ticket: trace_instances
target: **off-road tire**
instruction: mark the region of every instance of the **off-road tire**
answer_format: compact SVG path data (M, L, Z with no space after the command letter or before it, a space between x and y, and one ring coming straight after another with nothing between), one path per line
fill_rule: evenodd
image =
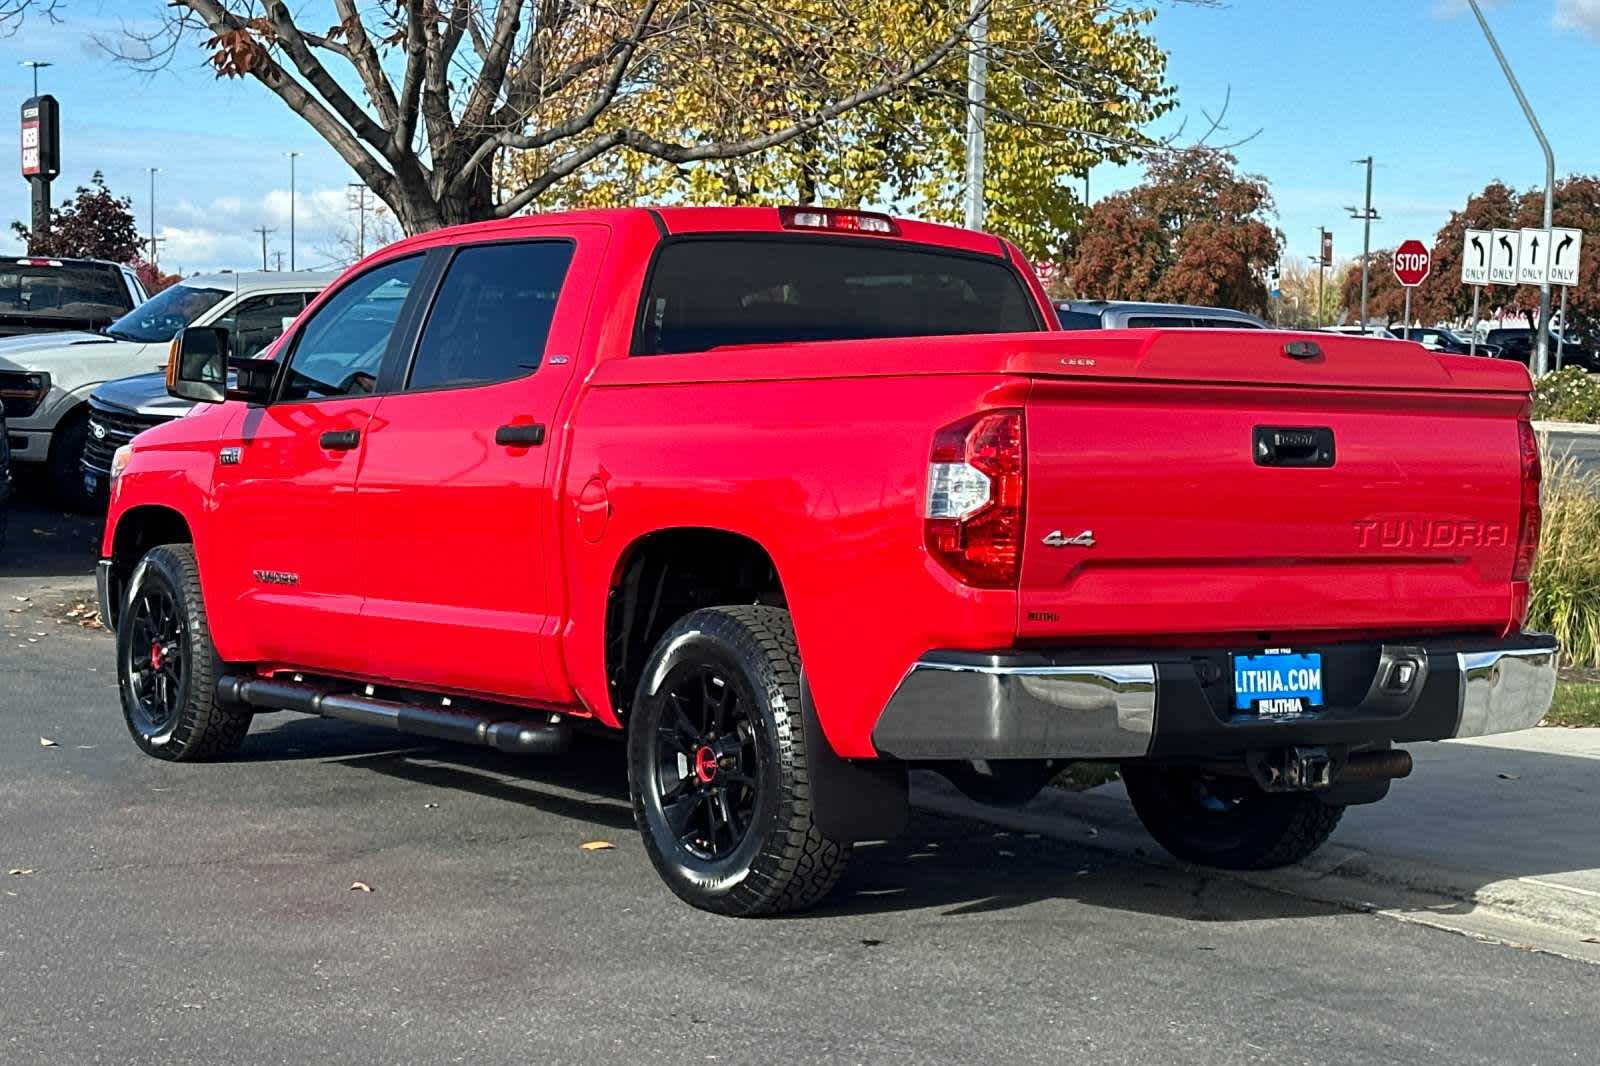
M155 546L137 563L129 579L117 629L118 682L125 721L136 744L149 756L172 761L207 761L234 754L245 739L251 720L250 712L221 703L215 685L225 669L212 641L193 549L188 543ZM177 688L176 711L170 721L151 729L134 692L133 656L149 654L142 649L132 647L136 625L136 604L147 589L153 593L167 592L176 608L183 669Z
M1227 778L1205 785L1206 775L1192 768L1125 764L1121 774L1137 815L1151 835L1165 850L1183 861L1226 869L1253 870L1272 869L1300 862L1317 850L1328 838L1341 819L1345 807L1326 803L1313 793L1265 793L1247 779ZM1232 805L1201 799L1203 792L1212 786L1235 797Z
M97 502L85 489L82 463L88 435L88 412L86 407L81 407L61 421L52 434L46 465L49 491L56 503L65 510L76 513L90 512Z
M828 895L844 872L851 846L825 837L814 824L807 750L801 715L801 663L788 611L764 606L729 606L697 610L681 618L663 634L644 669L628 722L628 766L635 819L652 863L675 894L697 908L731 916L752 917L792 912L813 906ZM763 762L755 778L755 813L734 853L717 862L695 854L670 830L661 801L658 741L651 739L663 726L672 679L684 670L708 667L727 673L736 693L750 698L749 716Z

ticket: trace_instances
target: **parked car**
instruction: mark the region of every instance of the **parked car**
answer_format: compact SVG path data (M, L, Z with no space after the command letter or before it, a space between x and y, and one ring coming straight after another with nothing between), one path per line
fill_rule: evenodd
M1370 323L1364 327L1358 324L1344 324L1322 327L1321 332L1326 332L1352 336L1364 336L1390 340L1399 339L1396 333L1386 326L1382 326Z
M1488 331L1486 341L1502 350L1499 357L1518 361L1532 368L1536 347L1536 331L1526 327L1516 328L1496 328ZM1577 338L1568 338L1560 353L1562 366L1578 366L1590 372L1600 371L1600 360L1593 346ZM1549 346L1550 367L1555 368L1559 332L1552 330Z
M1427 349L1445 354L1473 354L1492 357L1499 354L1498 348L1485 342L1479 342L1474 346L1468 338L1464 338L1445 327L1401 327L1392 328L1391 332L1400 339L1415 341Z
M1377 801L1412 762L1395 744L1530 728L1546 713L1556 681L1556 641L1521 631L1540 522L1539 461L1523 368L1353 337L1246 330L1060 331L1042 287L1008 241L944 226L829 208L646 208L507 219L409 237L345 274L300 317L267 359L228 362L226 331L191 325L174 345L172 389L204 406L119 448L98 576L128 729L137 747L162 760L213 760L239 750L254 712L296 710L526 754L560 752L579 724L625 732L632 808L647 854L672 890L695 906L743 916L814 905L841 877L852 843L896 834L907 816L907 768L935 768L984 802L1024 802L1073 759L1117 760L1139 817L1166 849L1189 861L1251 869L1297 862L1324 842L1348 805Z
M127 266L101 260L28 256L20 257L0 257L0 336L78 330L99 331L147 299L146 293L135 272Z
M9 438L3 411L0 411L0 553L4 553L8 522L9 502L12 491Z
M1269 328L1267 322L1246 313L1224 308L1130 301L1071 300L1055 303L1057 317L1063 329L1144 328Z
M194 403L169 394L164 370L109 381L95 388L89 397L88 431L80 463L84 496L97 500L105 498L114 451L144 430L188 413ZM255 357L277 338L310 299L333 278L331 274L314 274L299 287L238 300L215 321L230 333L230 343L239 358Z
M297 315L308 297L326 285L331 275L310 273L260 272L195 276L173 285L112 322L103 332L63 332L0 340L0 396L15 439L13 458L16 463L46 464L49 487L63 505L81 510L92 504L84 489L83 459L90 440L88 396L102 382L162 368L173 336L187 324L220 325L242 330L245 347L282 330L282 320Z

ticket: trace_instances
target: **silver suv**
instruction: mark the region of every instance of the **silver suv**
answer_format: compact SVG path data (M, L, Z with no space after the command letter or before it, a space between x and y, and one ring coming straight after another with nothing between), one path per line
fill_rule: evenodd
M1212 328L1257 329L1270 328L1266 322L1249 314L1230 309L1189 305L1122 301L1074 300L1056 302L1054 306L1062 327L1067 330L1121 328Z

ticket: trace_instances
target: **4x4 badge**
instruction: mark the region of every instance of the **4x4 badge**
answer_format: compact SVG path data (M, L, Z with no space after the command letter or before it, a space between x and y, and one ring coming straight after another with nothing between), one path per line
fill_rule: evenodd
M1092 548L1096 545L1096 541L1092 530L1085 530L1072 537L1065 537L1060 529L1053 531L1043 538L1043 544L1052 547L1066 547L1071 546Z

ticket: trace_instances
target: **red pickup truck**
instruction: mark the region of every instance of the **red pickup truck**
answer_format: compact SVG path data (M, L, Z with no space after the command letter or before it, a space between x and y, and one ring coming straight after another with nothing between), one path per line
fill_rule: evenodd
M1142 821L1178 857L1233 868L1296 862L1325 840L1347 805L1376 801L1412 764L1396 744L1527 728L1543 717L1555 686L1556 642L1521 630L1539 525L1539 456L1529 421L1529 375L1517 364L1434 355L1411 343L1253 330L1063 332L1018 250L991 235L865 213L803 208L621 210L522 218L431 232L369 256L312 302L266 359L229 359L226 334L192 327L174 341L168 387L204 405L119 451L99 573L103 614L115 628L122 707L136 744L160 759L201 760L234 752L258 710L313 713L515 752L558 753L582 726L625 732L633 808L649 854L671 889L696 906L746 916L813 905L839 879L852 843L896 833L907 815L907 768L934 768L984 802L1024 802L1071 760L1117 760Z

